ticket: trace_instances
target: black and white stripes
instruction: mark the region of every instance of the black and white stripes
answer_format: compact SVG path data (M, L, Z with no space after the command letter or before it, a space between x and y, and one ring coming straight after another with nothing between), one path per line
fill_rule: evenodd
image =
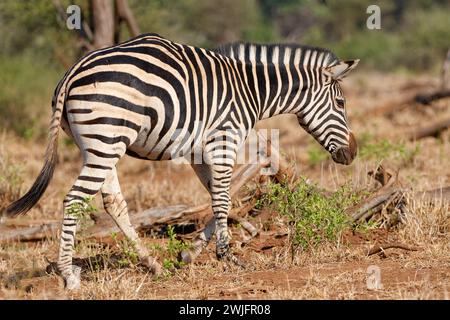
M148 254L130 223L126 204L121 192L115 165L124 154L144 159L161 160L181 157L201 159L201 163L192 163L193 168L211 195L213 209L216 220L217 254L219 258L236 259L229 253L229 238L227 227L230 181L238 150L258 120L286 113L296 114L300 124L330 152L334 160L348 165L356 154L356 144L347 122L344 98L338 82L345 74L356 66L357 61L340 61L328 50L295 45L278 45L230 44L213 51L174 43L155 34L146 34L118 45L90 53L71 68L57 86L53 102L53 114L46 165L31 190L8 208L7 214L13 216L27 211L39 200L51 177L56 159L57 132L60 125L74 140L83 154L83 168L64 201L64 217L58 266L69 288L76 288L80 281L72 269L72 256L78 213L87 205L85 200L101 191L105 208L128 238L134 242L143 263L157 273L161 267Z

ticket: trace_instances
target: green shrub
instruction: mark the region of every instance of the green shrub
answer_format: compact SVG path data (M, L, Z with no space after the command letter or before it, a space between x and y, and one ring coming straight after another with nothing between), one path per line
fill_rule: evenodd
M111 235L112 238L116 244L120 249L121 253L120 257L117 262L119 265L119 267L127 267L131 265L135 265L138 264L139 260L139 256L137 252L135 243L131 241L126 238L119 240L118 241L118 237L117 233L113 232Z
M94 197L86 197L83 202L75 202L70 205L67 209L67 214L76 217L78 220L78 224L80 225L80 229L83 230L87 228L94 221L90 218L90 214L98 211L99 210L92 204Z
M348 186L343 186L331 195L327 195L317 187L308 183L303 177L296 184L292 186L276 183L269 183L262 198L257 202L257 207L269 206L287 218L292 228L292 243L295 248L306 249L317 245L323 242L336 242L340 237L343 231L347 228L352 226L345 212L346 208L352 206L360 200L361 195L353 192Z
M183 242L185 241L178 240L174 227L169 225L167 228L168 243L164 247L158 244L152 244L150 247L152 250L157 251L161 258L163 262L163 266L166 270L170 271L176 268L182 267L185 263L179 260L179 256L182 251L191 248L190 244Z

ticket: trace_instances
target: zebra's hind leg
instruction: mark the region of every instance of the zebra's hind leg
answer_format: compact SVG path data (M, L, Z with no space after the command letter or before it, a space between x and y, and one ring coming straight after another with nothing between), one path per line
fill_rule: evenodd
M94 196L100 189L107 175L107 170L93 168L85 165L82 169L80 174L71 189L66 196L63 203L63 221L60 240L59 255L57 263L58 269L64 280L66 289L73 290L78 289L80 285L80 268L72 265L75 237L78 222L83 215L87 214L87 209L89 205L90 198Z
M162 269L160 264L154 258L150 256L148 251L141 241L135 229L132 225L130 221L126 202L121 192L120 186L117 174L116 168L113 168L104 183L101 189L104 207L108 214L109 214L126 237L128 241L133 244L142 264L146 267L155 275L159 275Z

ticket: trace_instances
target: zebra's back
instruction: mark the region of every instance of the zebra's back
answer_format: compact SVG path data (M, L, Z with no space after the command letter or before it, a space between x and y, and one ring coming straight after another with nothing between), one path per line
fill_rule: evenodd
M175 154L183 155L201 144L206 129L218 125L217 120L225 119L231 103L233 87L231 83L231 76L223 76L231 72L232 66L228 63L226 58L207 50L173 43L157 35L152 34L141 36L122 44L94 52L81 60L77 67L67 79L68 89L64 127L70 127L71 133L75 131L82 149L96 148L96 144L108 143L121 144L120 148L127 148L127 153L137 157L160 160L173 158Z

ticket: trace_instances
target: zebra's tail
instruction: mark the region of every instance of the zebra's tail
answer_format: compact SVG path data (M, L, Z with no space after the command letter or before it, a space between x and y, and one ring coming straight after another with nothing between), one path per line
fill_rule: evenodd
M48 143L45 154L45 163L39 175L28 192L19 199L10 204L6 209L4 213L5 217L15 217L19 215L27 213L38 201L46 190L53 175L57 160L58 135L66 96L66 81L64 81L55 94L53 99L54 107L53 113L50 126Z

